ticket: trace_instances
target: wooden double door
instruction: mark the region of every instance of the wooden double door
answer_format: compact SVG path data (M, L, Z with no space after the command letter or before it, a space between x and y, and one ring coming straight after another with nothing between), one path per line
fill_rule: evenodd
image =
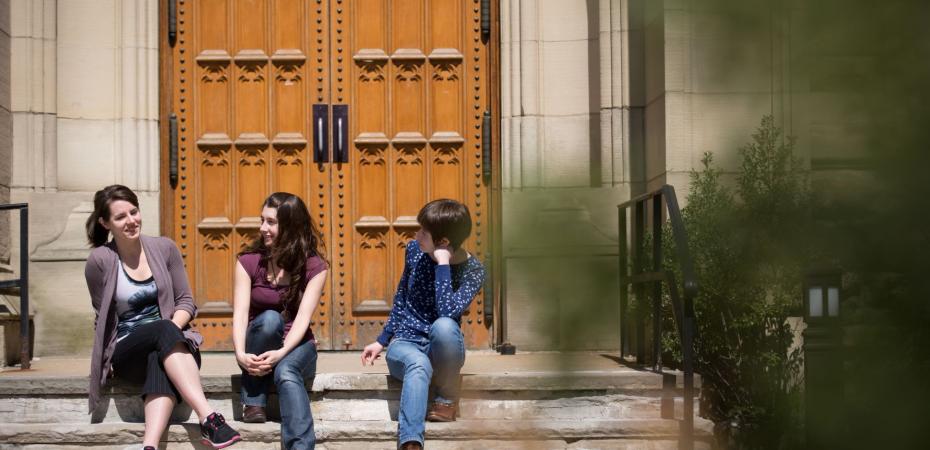
M311 324L322 349L338 350L359 349L376 338L387 318L403 265L404 247L417 230L416 213L429 199L458 198L471 209L475 227L465 246L482 261L487 254L489 221L488 192L482 141L484 112L490 110L487 42L481 32L481 0L175 0L174 28L163 26L169 45L163 52L163 85L170 93L162 110L171 122L163 157L171 172L164 191L168 230L181 248L200 314L194 325L206 336L206 350L232 349L232 289L236 254L257 235L261 202L272 192L285 191L301 195L324 237L330 269L327 285ZM483 291L462 318L467 344L471 349L489 346L489 333Z

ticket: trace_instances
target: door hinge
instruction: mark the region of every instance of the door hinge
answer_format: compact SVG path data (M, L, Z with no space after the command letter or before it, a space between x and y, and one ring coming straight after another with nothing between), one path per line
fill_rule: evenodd
M490 37L491 27L490 0L481 0L481 12L480 16L481 24L481 32L483 40L488 40Z
M485 326L490 327L493 321L494 301L493 278L493 259L491 253L487 253L485 256L485 279L483 284L484 298L483 311Z
M492 129L491 114L489 111L485 111L483 115L482 124L482 171L484 180L486 183L490 181L492 173Z
M172 188L176 188L178 180L178 132L177 117L175 113L171 113L169 117L169 135L168 139L169 143L169 183Z

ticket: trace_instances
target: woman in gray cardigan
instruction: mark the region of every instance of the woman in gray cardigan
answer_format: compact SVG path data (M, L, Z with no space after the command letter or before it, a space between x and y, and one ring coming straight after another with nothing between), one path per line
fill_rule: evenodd
M224 448L240 440L240 435L228 425L222 415L212 410L204 395L199 374L200 357L198 349L203 337L188 326L196 312L180 252L170 238L142 236L138 198L128 187L113 184L95 193L94 201L95 208L87 223L88 239L93 248L85 267L85 275L93 306L96 312L95 339L92 353L89 398L90 412L95 409L100 399L100 390L110 375L133 382L141 383L145 418L144 449L156 449L176 402L182 399L190 405L199 418L203 443L214 448ZM111 233L114 239L106 241Z

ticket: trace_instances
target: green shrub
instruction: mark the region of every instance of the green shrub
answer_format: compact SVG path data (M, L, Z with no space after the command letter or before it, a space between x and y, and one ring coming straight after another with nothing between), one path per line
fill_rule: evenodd
M740 149L741 165L732 187L726 183L711 154L704 154L702 170L692 172L688 202L682 213L700 290L694 302L698 335L695 345L695 370L702 378L701 398L704 414L721 426L722 438L740 449L785 449L798 447L800 436L800 352L790 348L794 337L786 318L798 314L804 262L809 258L803 238L809 219L810 192L802 167L792 153L793 141L784 137L770 116L765 116L749 144ZM681 359L676 336L670 323L663 324L665 351L675 360ZM675 270L671 235L664 239L667 269Z

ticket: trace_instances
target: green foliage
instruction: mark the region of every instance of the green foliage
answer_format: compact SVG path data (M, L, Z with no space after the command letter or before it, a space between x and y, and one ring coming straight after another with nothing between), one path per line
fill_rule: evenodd
M727 186L710 153L703 156L703 170L692 172L688 204L682 211L700 289L694 303L699 336L695 344L696 370L702 377L702 401L709 418L723 425L735 447L748 449L797 448L800 437L799 385L800 352L791 350L793 333L786 319L799 311L803 262L808 258L801 238L809 217L810 192L802 167L793 154L793 140L785 138L768 115L762 121L751 143L740 149L741 163L734 188ZM677 337L669 331L663 339L670 345ZM671 258L664 263L672 270L675 265ZM680 347L675 343L666 348L672 350Z

